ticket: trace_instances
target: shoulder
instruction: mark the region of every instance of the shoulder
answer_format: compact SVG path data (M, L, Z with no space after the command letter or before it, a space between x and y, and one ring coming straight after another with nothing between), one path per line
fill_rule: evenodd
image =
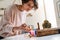
M13 8L15 8L16 4L11 5L7 6L5 10L9 10Z

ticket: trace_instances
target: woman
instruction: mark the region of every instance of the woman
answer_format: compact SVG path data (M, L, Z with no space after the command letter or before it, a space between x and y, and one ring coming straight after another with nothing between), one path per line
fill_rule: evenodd
M22 33L21 30L25 30L25 26L26 28L27 26L25 22L26 18L26 12L32 9L33 7L35 10L39 7L37 7L37 3L36 0L22 0L22 5L19 5L15 4L11 6L5 10L4 15L0 23L0 39L11 36L18 34L21 34Z

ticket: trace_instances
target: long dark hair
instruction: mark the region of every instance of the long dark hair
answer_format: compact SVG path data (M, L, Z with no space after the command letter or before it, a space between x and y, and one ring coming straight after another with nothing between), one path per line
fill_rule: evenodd
M36 0L31 0L32 1L34 2L34 9L37 9L38 8L38 4ZM29 2L30 0L22 0L22 4Z

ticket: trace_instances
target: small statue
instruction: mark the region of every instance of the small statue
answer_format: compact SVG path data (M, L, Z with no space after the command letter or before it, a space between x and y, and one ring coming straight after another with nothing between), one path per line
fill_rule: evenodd
M42 23L43 29L46 28L51 28L51 22L50 24L48 20L44 20L44 21L43 25Z

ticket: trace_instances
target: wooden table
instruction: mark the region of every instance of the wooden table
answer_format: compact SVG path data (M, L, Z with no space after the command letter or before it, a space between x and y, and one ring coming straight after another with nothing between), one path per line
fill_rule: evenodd
M58 29L54 28L45 28L47 29L40 30L36 30L36 35L37 37L49 35L56 34L58 34Z

